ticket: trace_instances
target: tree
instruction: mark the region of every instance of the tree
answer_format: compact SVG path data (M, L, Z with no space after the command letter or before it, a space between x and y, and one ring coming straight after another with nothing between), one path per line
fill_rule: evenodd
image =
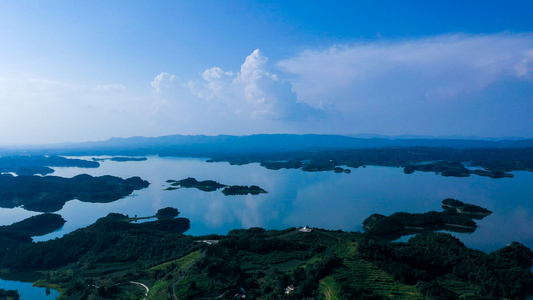
M166 208L159 209L155 216L160 220L165 219L172 219L178 216L180 212L179 213L178 209L170 207L166 207Z

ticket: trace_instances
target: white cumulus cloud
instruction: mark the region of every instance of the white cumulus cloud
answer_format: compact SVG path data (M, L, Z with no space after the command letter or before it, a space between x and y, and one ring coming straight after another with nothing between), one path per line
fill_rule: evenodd
M225 71L218 67L211 68L203 72L201 81L189 81L190 90L197 96L208 101L213 105L217 105L221 111L226 114L255 119L261 118L296 121L321 116L321 111L306 104L298 101L296 94L292 92L292 86L287 82L279 80L277 76L268 72L268 59L256 50L245 59L240 68L240 72L234 73L230 71Z
M314 106L329 105L342 114L342 119L335 129L349 128L354 132L377 132L387 134L417 133L432 134L443 134L447 131L465 134L469 129L471 134L491 135L491 118L509 119L511 123L524 122L525 116L504 102L515 98L514 105L520 105L522 111L531 108L531 97L516 98L519 93L513 85L521 82L531 87L531 75L533 68L533 35L502 33L485 35L454 34L403 40L385 40L332 46L327 49L305 51L291 58L278 62L277 66L289 77L297 96ZM496 93L501 93L500 98L496 98ZM496 130L492 134L502 134Z
M178 79L177 76L164 72L162 72L154 78L154 79L151 83L152 88L154 93L160 93L163 87L168 87L170 82L174 81Z

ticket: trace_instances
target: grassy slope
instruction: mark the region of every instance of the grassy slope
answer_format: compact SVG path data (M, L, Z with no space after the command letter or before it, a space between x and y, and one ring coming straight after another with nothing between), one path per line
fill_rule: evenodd
M169 295L169 290L174 282L179 278L180 274L184 268L193 263L201 257L201 250L198 250L178 259L160 264L149 269L155 271L161 271L165 273L165 276L155 282L152 287L148 295L148 300L153 299L167 299Z

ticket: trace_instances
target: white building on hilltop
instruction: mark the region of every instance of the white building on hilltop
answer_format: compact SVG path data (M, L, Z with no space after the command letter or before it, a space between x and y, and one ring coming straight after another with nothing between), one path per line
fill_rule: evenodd
M301 232L303 232L307 233L312 231L312 229L306 226L298 230Z

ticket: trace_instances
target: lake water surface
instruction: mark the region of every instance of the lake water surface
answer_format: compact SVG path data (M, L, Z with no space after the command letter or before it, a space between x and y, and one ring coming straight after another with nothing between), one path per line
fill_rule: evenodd
M111 212L142 216L153 215L161 208L169 206L178 208L181 216L191 219L191 227L187 235L224 234L235 228L263 227L269 229L280 229L303 226L354 231L362 230L362 221L372 213L388 215L398 211L412 212L441 211L441 200L449 197L488 208L495 212L478 223L480 227L472 234L455 234L468 246L488 252L498 249L513 241L520 241L533 249L533 172L514 172L515 178L495 179L473 175L467 178L443 177L434 173L417 172L407 175L399 168L369 166L365 168L352 169L351 174L328 172L306 172L299 170L268 170L256 164L234 166L224 162L207 164L203 159L188 158L150 157L147 161L135 162L123 162L103 161L98 169L56 168L54 175L70 177L83 173L99 176L108 174L123 177L139 176L151 183L149 187L121 200L106 204L81 202L77 200L70 201L58 212L68 221L61 230L35 240L43 240L59 237L78 228L88 225ZM195 189L179 189L165 192L168 179L180 180L191 176L199 180L213 180L230 185L258 185L270 193L253 196L225 196L220 191L206 192ZM14 210L1 209L2 216Z
M55 176L70 177L84 173L95 176L110 175L124 177L138 176L150 182L150 186L123 199L110 203L85 203L77 200L69 201L58 213L67 221L62 229L34 240L41 241L60 237L74 230L88 225L112 212L141 216L154 215L158 209L169 206L177 208L181 212L180 216L191 220L191 228L186 235L226 234L236 228L261 227L271 229L305 226L348 231L362 231L362 221L372 213L388 215L398 211L413 212L441 211L441 201L449 197L488 208L493 214L478 222L479 228L472 234L452 233L463 241L467 246L487 252L496 250L516 240L533 249L533 172L514 172L515 178L493 179L474 175L466 178L443 177L434 173L417 172L407 175L399 168L369 166L352 170L351 174L328 172L306 172L299 170L268 170L256 164L233 166L228 163L207 163L203 160L194 158L149 157L147 161L133 162L117 162L106 160L97 169L67 168L55 168ZM220 191L210 192L184 188L165 192L168 179L180 180L192 176L198 180L215 180L226 185L258 185L270 193L253 196L225 196ZM7 225L36 214L19 208L11 209L0 209L0 225ZM0 287L4 288L5 282L0 281Z
M48 296L45 288L34 287L31 282L24 282L13 280L8 280L0 279L0 288L7 290L17 290L23 300L49 300L56 299L60 294L56 291L50 288Z

